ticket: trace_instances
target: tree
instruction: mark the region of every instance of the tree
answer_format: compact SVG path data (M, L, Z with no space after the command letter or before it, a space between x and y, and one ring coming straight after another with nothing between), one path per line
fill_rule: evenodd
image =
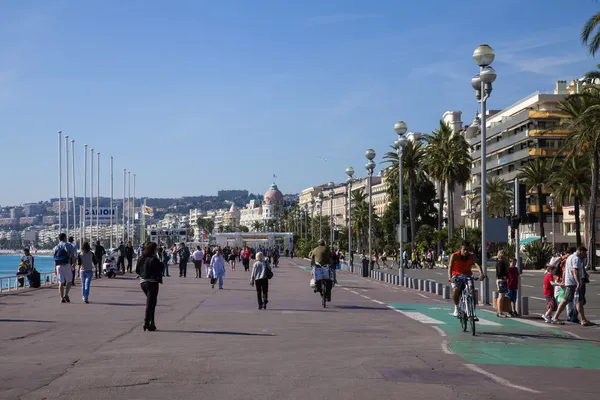
M500 218L504 218L510 215L511 204L512 204L514 197L513 191L509 189L507 183L502 179L498 177L491 177L493 178L488 178L486 186L486 214L492 217ZM481 187L475 189L475 196L473 200L473 205L480 205L481 201Z
M426 179L423 168L424 162L424 150L420 141L410 140L407 144L402 155L403 175L403 179L407 182L409 201L409 221L411 233L411 239L415 238L413 234L416 231L415 186L421 180ZM398 156L397 152L388 152L384 157L386 163L392 164L388 173L390 181L398 180L399 169ZM414 240L411 240L411 249L414 255Z
M591 181L590 177L591 173L589 160L585 157L572 157L565 160L555 172L551 175L550 185L553 189L557 205L561 206L568 203L574 205L575 226L577 247L582 245L581 233L580 204L591 196Z
M261 231L263 226L262 226L261 222L258 221L254 221L251 225L254 232L258 232Z
M578 157L585 155L589 157L591 172L591 190L588 215L588 248L591 254L596 255L596 207L597 203L600 160L600 90L596 87L591 87L578 94L568 96L559 106L560 110L568 116L560 122L560 127L570 131L564 144L564 152L567 158ZM592 256L590 260L591 269L596 270L596 257Z
M530 191L535 190L537 195L538 209L538 215L540 230L540 237L545 238L543 204L544 206L544 198L543 191L544 187L549 185L552 172L552 166L549 160L545 158L539 158L531 160L520 169L519 178L523 180L529 192Z
M368 204L366 199L367 197L363 190L352 191L352 207L351 211L353 234L357 235L356 236L357 252L360 253L362 248L361 244L364 242L360 239L364 238L365 231L368 227L369 209Z
M583 28L581 34L581 39L584 45L588 46L588 51L591 56L595 56L596 53L600 47L600 12L597 12L592 16L588 19Z
M247 226L240 225L238 228L238 231L241 232L249 232L249 230Z

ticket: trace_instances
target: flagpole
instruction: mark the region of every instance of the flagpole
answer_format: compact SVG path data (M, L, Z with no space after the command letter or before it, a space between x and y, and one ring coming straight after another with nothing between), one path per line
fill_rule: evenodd
M86 215L85 217L86 209L86 203L87 181L87 168L88 164L87 159L88 149L88 145L84 143L84 178L83 201L83 211L84 215L83 218L80 218L81 223L83 232L83 236L81 237L85 238L86 220ZM92 166L93 164L93 157L92 159ZM92 236L91 234L90 237Z
M89 199L90 206L90 242L93 243L93 211L94 185L94 150L92 147L91 152L91 158L90 181Z
M112 250L113 246L113 210L114 212L113 205L113 158L111 155L110 160L110 185L109 189L110 193L110 212L109 216L110 234L110 247Z
M136 232L135 225L135 209L136 189L136 174L134 174L133 177L133 200L132 204L133 208L133 222L132 239L132 243L135 243L135 230Z
M61 234L62 226L62 215L61 217L62 211L62 131L60 130L56 133L58 133L58 155L59 160L58 165L59 187L58 215L58 229Z
M72 197L73 195L73 236L75 236L77 232L76 223L76 207L75 203L76 197L75 172L75 140L71 140L72 160L72 176L73 192ZM81 244L80 242L80 247L78 248L81 248Z
M99 204L100 182L100 152L98 152L97 155L97 181L96 202L96 222L97 236L97 240L101 240L99 239L103 236L100 235L99 212ZM92 208L92 206L90 203L90 208ZM92 162L93 164L93 160L92 158Z
M69 135L64 136L65 141L65 145L66 175L66 197L65 195L66 204L65 211L66 209L65 222L65 232L68 239L69 235L69 204L70 200L69 185L69 148L68 143Z
M127 216L128 214L127 227L127 235L128 241L132 240L131 228L132 222L131 223L132 218L131 199L131 171L128 171L128 194L127 201L128 209Z
M123 208L122 212L123 216L122 223L123 230L122 231L122 242L125 242L125 228L126 198L126 177L127 173L126 169L123 169Z

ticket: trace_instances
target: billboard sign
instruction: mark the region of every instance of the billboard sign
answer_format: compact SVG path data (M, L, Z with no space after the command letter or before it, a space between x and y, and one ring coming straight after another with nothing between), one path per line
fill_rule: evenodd
M95 207L85 208L85 216L88 221L91 215L95 224L97 216L97 210L98 212L98 219L100 224L105 225L110 223L110 217L112 213L112 219L113 223L117 223L117 208L113 208L112 210L108 207L99 207L98 209Z

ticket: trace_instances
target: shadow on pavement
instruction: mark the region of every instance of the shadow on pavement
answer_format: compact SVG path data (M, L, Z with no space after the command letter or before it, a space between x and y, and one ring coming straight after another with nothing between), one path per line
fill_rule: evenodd
M118 303L98 302L94 302L90 301L91 304L100 305L122 306L131 307L144 307L147 305L144 303ZM161 305L157 305L158 308Z
M50 324L56 323L56 321L52 321L36 320L18 319L0 319L0 322L23 322L42 323L52 323Z
M181 333L193 333L197 334L218 335L222 335L245 336L277 336L273 334L259 333L238 332L224 331L206 331L184 330L160 330L160 329L155 332Z
M387 308L388 307L382 306L378 307L358 306L351 305L351 306L334 305L331 307L335 308L353 310L373 310L388 311L392 311Z
M569 336L565 336L546 334L529 334L511 333L485 332L480 332L478 336L487 336L512 337L524 339L554 339L570 341L593 342L600 342L597 340L583 339Z

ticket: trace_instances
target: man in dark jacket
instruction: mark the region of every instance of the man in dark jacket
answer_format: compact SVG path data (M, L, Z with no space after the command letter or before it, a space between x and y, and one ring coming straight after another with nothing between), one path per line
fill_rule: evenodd
M180 277L186 277L187 269L187 264L189 260L190 256L190 253L188 247L184 244L186 243L181 243L181 246L178 252L180 257L179 262Z
M119 242L121 243L117 249L118 252L117 271L121 271L125 272L125 259L126 251L125 246L123 242Z
M100 241L97 241L95 246L94 253L96 261L96 275L95 273L96 278L100 278L102 274L102 267L103 257L106 253L105 248L102 246Z

